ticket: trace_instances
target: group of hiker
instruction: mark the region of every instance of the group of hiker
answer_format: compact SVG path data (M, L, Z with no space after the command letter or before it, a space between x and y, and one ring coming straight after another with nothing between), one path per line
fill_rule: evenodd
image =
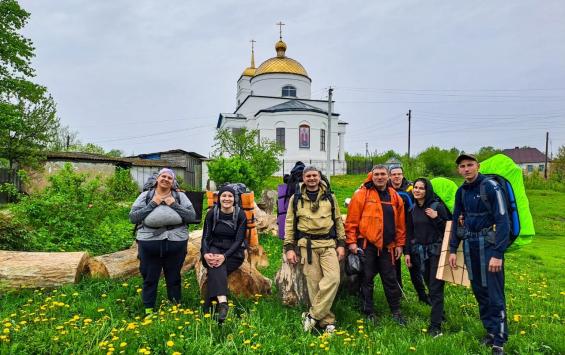
M479 163L473 155L461 154L456 161L458 171L465 181L456 193L452 215L427 178L418 178L412 183L408 182L401 166L375 165L349 202L347 216L343 222L338 203L327 180L317 167L303 165L299 172L301 183L293 186L287 202L283 245L285 260L292 265L301 264L306 281L310 307L302 316L303 329L308 332L317 329L331 334L335 331L336 317L331 311L340 283L340 261L358 260L360 310L370 322L378 319L373 297L375 276L379 274L386 299L394 321L400 325L408 323L401 311L402 284L401 269L403 258L419 300L431 307L428 334L434 337L442 336L442 324L446 319L444 311L444 281L436 278L446 223L451 220L453 226L449 241L449 265L457 269L457 249L463 241L465 261L474 295L479 305L480 318L486 331L482 343L491 347L494 354L501 354L508 336L504 290L504 254L509 242L509 224L508 211L500 185L479 173ZM159 172L153 188L142 193L133 204L130 214L130 221L138 225L136 237L138 243L141 274L143 278L142 299L147 314L151 314L155 306L157 286L160 274L164 273L169 301L177 304L181 297L181 268L186 255L188 235L186 224L195 221L195 210L188 198L175 190L175 172L165 168ZM229 310L227 280L229 274L240 266L244 260L246 216L236 202L237 194L231 186L224 186L219 190L217 203L209 209L204 221L201 251L202 261L208 273L205 307L214 306L220 324L226 319Z
M377 321L373 296L375 275L379 274L386 299L394 321L403 326L407 322L401 311L402 284L401 273L402 255L410 273L410 277L420 301L431 306L428 334L435 338L442 335L442 324L446 319L444 311L444 281L436 278L446 223L451 220L453 226L449 241L449 265L457 269L457 250L460 243L464 243L464 256L473 292L479 306L480 318L486 331L482 343L492 348L493 354L503 354L503 347L508 337L504 288L504 253L509 243L509 217L501 185L479 173L479 163L473 155L463 154L456 159L457 170L465 181L457 190L453 215L434 190L432 184L427 178L418 178L412 184L405 179L402 166L375 165L349 202L346 221L342 220L338 204L321 172L313 166L304 166L300 190L289 196L284 241L285 258L289 264L302 264L307 284L310 307L302 316L303 329L308 332L314 329L331 333L335 331L335 316L331 311L340 283L340 262L345 256L345 251L359 259L360 265L358 292L361 311L369 321Z

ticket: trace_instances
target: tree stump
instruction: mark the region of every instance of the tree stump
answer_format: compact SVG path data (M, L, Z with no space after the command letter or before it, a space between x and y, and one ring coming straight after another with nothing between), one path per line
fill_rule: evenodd
M286 255L283 252L283 261L281 267L276 274L275 279L275 283L276 285L283 304L289 306L296 306L301 304L309 306L309 299L306 281L306 279L303 273L303 266L300 262L294 265L287 263ZM297 255L299 255L299 248L296 248Z
M266 295L271 293L272 281L264 276L248 262L244 261L242 265L228 276L228 288L231 294L250 298L257 294ZM198 260L195 265L195 271L201 294L203 298L205 298L207 282L207 269L202 264L201 260Z
M89 258L87 252L29 252L7 251L0 251L0 287L32 288L45 287L58 287L65 284L77 283Z
M264 190L261 197L262 208L267 214L271 214L276 213L276 208L278 196L277 191L273 190Z

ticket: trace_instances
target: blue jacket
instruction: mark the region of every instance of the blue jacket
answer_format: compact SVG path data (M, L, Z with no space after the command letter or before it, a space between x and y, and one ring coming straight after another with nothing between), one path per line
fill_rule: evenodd
M485 190L488 200L492 207L492 213L488 213L478 216L469 216L466 214L465 207L469 213L481 213L488 212L488 209L482 201L480 195L480 183L488 178L479 173L477 179L471 183L466 182L458 188L456 193L453 217L453 226L457 226L458 222L459 216L463 215L464 221L464 225L467 231L475 233L492 226L496 224L495 244L493 248L493 256L501 260L508 245L510 229L508 212L505 201L505 198L500 186L489 182L485 182ZM453 227L450 242L450 252L455 253L459 245L460 241L456 234L457 228ZM462 194L463 189L465 191L464 200L464 204L462 200L463 194Z

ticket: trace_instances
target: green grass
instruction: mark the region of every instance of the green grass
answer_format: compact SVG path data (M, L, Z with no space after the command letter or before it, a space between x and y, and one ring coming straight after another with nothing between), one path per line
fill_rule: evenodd
M375 302L381 321L375 325L365 323L358 311L356 299L341 291L335 304L339 333L330 339L301 332L300 317L303 308L289 308L281 305L276 294L252 299L233 299L235 310L226 324L220 327L199 310L200 300L194 274L191 270L184 277L183 309L175 309L163 302L159 316L147 325L140 316L142 307L138 291L142 281L137 277L126 280L83 280L78 284L51 290L13 290L0 296L0 339L0 354L46 353L59 354L107 353L111 343L116 353L135 354L141 349L150 349L153 354L172 354L175 350L185 354L282 353L393 354L414 352L418 354L489 354L488 349L480 346L477 341L483 334L475 301L470 290L448 285L445 294L445 308L448 320L442 338L430 339L423 330L428 324L429 308L418 303L404 267L407 300L402 301L403 310L410 323L403 329L391 321L380 283L376 279ZM565 354L565 264L563 260L565 229L565 193L533 190L528 192L537 232L533 243L506 255L506 291L510 339L505 350L511 354ZM263 235L261 241L269 256L271 265L262 272L272 279L280 265L281 242L274 237ZM364 177L332 178L332 184L340 200L351 195ZM164 298L165 290L160 286L159 297ZM120 348L122 342L128 344Z

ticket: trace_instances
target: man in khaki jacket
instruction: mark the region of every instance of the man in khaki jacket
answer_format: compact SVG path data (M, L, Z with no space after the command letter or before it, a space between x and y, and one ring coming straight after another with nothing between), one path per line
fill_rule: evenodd
M303 271L307 281L307 285L311 307L308 312L303 314L303 324L305 332L312 330L316 325L331 334L335 329L335 316L330 310L337 292L340 281L340 269L339 262L344 258L345 232L343 223L336 198L321 179L321 172L313 166L307 166L303 173L303 183L300 190L300 196L295 203L296 194L290 198L288 207L285 232L284 248L288 262L292 264L299 262L303 263ZM301 261L295 252L295 246L300 247Z

